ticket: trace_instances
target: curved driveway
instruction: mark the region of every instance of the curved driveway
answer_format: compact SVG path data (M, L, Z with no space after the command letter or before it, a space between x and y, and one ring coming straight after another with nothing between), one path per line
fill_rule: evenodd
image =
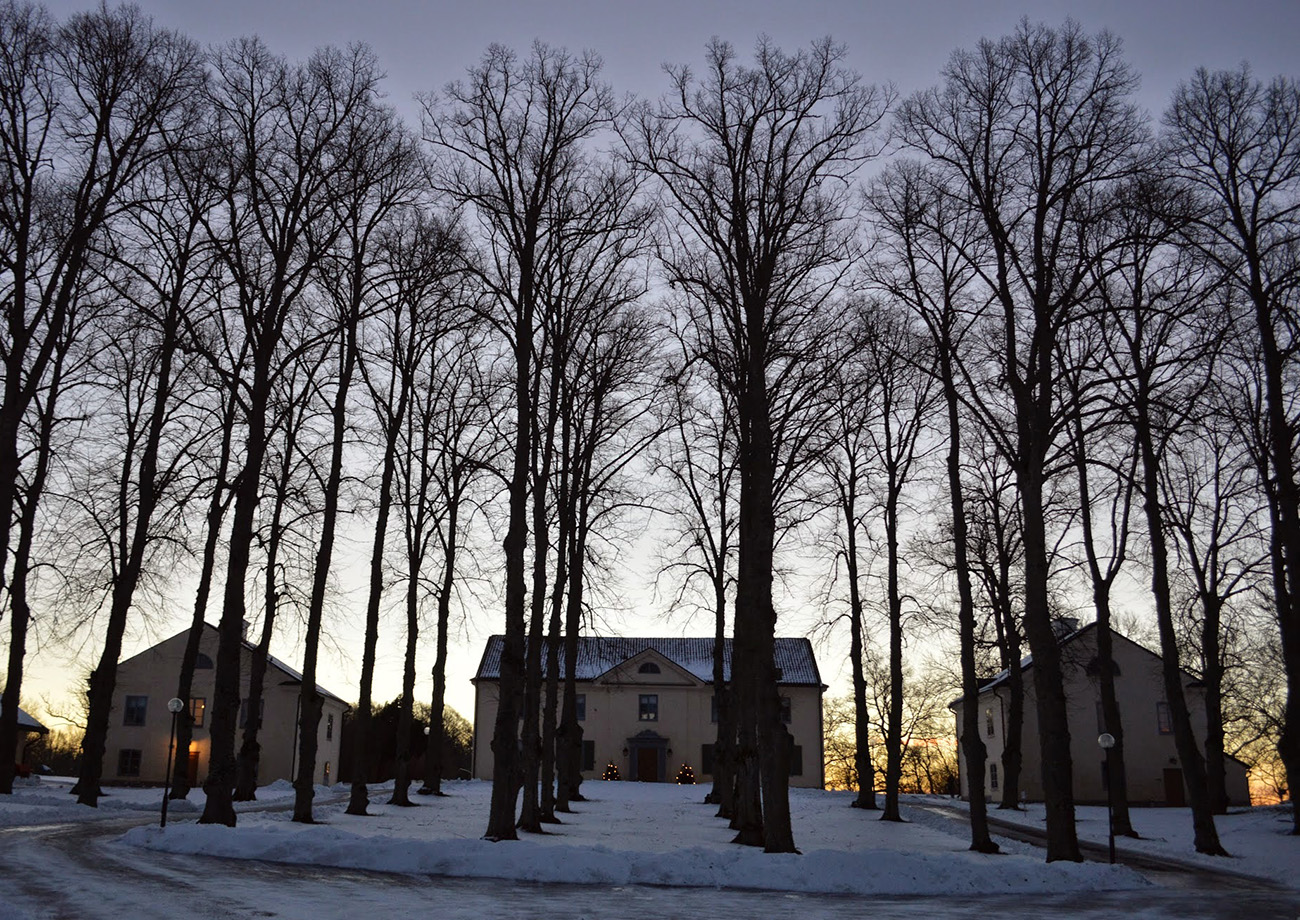
M447 920L498 918L717 918L721 920L758 920L769 917L826 918L1084 918L1182 918L1186 920L1261 920L1300 917L1300 894L1240 884L1219 890L1201 885L1195 890L1154 886L1150 891L950 898L920 897L859 898L728 890L531 884L484 879L448 879L159 853L125 846L118 839L127 828L153 820L137 817L0 829L0 920L153 920L230 920L234 918L279 918L283 920L382 920L411 917Z

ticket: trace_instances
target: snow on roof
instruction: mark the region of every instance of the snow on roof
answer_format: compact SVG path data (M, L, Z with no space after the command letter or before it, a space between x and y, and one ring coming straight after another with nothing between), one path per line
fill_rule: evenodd
M654 638L580 637L578 641L576 676L578 680L595 680L613 668L647 650L654 651L703 682L712 682L714 638ZM778 684L820 686L821 682L811 644L806 638L775 638L774 662L782 675ZM504 636L496 635L489 638L475 680L496 680L500 678L500 665ZM726 639L724 643L724 678L730 680L732 640ZM564 668L564 650L562 639L558 657L560 669Z
M17 725L20 731L35 732L46 734L50 730L20 707L17 710L18 715L17 720Z

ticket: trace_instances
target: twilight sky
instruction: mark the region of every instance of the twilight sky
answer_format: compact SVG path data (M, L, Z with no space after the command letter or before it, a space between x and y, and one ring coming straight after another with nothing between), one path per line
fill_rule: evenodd
M656 0L634 3L623 0L445 0L441 3L398 0L139 0L137 4L159 24L180 30L204 44L218 44L243 34L259 34L273 51L301 59L318 46L363 41L372 46L389 77L385 88L392 103L416 125L415 93L439 89L475 63L489 43L498 42L523 51L534 38L573 50L592 49L604 56L607 78L617 92L655 98L667 88L663 63L698 64L712 35L730 41L744 54L764 32L788 51L828 34L849 47L848 63L869 82L893 82L903 95L935 83L952 50L1011 32L1022 15L1057 26L1069 15L1090 32L1106 28L1123 38L1129 61L1143 77L1140 104L1158 116L1176 85L1197 67L1233 68L1248 60L1261 77L1299 74L1300 0L1037 0L750 0ZM70 698L92 651L41 647L39 638L29 653L25 700ZM356 591L340 602L346 624L336 628L337 645L322 656L320 683L346 699L356 696L360 641L356 620L363 594ZM471 678L486 636L503 628L498 615L488 612L453 641L447 702L473 718ZM605 628L644 634L704 634L710 624L665 618L662 610L643 609L637 615L618 615ZM185 627L193 588L183 587L172 620L129 632L124 658ZM400 630L384 636L374 699L391 700L400 690ZM835 696L847 691L843 649L819 650L821 674ZM342 585L361 584L364 535L339 551ZM58 17L90 6L92 0L51 0L46 4ZM428 655L422 651L417 698L429 698ZM287 641L273 651L295 666L302 656ZM799 632L809 618L785 625L785 633ZM628 583L631 593L648 598L648 589Z
M605 58L608 79L618 91L656 97L665 87L661 64L699 62L705 42L715 34L745 51L762 32L788 50L828 34L849 47L850 64L871 82L893 81L904 94L937 81L938 71L954 48L1009 32L1022 15L1054 25L1071 15L1090 32L1105 28L1123 37L1131 63L1144 75L1142 103L1155 113L1163 108L1173 87L1196 67L1231 68L1248 59L1262 76L1297 72L1296 38L1300 35L1300 0L973 0L650 0L502 0L423 2L416 0L220 0L138 0L138 5L162 25L181 30L203 43L219 43L242 34L259 33L272 49L296 58L323 44L370 43L389 75L389 98L407 113L413 92L436 89L462 74L492 41L523 49L535 38L567 48L596 50ZM57 0L47 5L58 14L90 6L88 0Z

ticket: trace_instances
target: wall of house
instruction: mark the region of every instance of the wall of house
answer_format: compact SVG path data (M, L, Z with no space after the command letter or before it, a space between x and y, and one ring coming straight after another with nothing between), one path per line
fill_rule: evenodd
M585 779L601 779L608 762L616 765L622 780L640 779L641 748L657 751L656 779L672 782L683 765L690 765L698 783L712 782L712 775L703 771L704 746L715 743L717 726L712 720L712 688L649 649L595 681L579 681L578 692L585 696L584 742L594 742L593 769L582 772ZM780 694L790 699L791 720L787 727L799 749L802 773L791 777L792 786L820 788L823 784L821 745L821 696L819 687L781 686ZM498 707L499 683L494 680L481 680L476 683L474 777L491 780L494 768L490 746ZM657 719L640 718L640 696L657 696ZM642 674L638 668L648 660L660 665L660 674ZM657 737L636 738L646 731Z
M103 769L104 782L164 783L172 722L166 703L175 695L186 638L183 632L120 664ZM267 672L260 737L261 753L258 782L261 786L279 779L292 779L296 760L299 682L273 666ZM315 782L331 784L337 780L344 703L326 696L319 728ZM202 725L195 725L190 749L172 756L197 757L197 779L200 784L207 774L211 749L211 708L214 696L215 668L196 669L191 698L203 701ZM146 696L144 725L126 725L126 696ZM252 650L242 649L240 699L247 699ZM215 663L218 631L207 627L199 649ZM122 769L123 750L141 752L138 775ZM236 748L242 740L242 723L236 730Z
M1124 735L1128 799L1133 804L1167 804L1166 770L1180 770L1172 731L1162 732L1159 707L1166 699L1159 657L1118 634L1114 638L1114 659L1120 671L1115 680ZM1106 803L1104 753L1096 741L1105 728L1099 715L1100 677L1088 675L1088 666L1096 654L1095 631L1087 631L1061 649L1068 712L1075 801L1081 804ZM988 750L988 767L997 766L997 777L986 767L985 790L992 804L1002 801L1002 757L1005 747L1009 689L1005 684L980 696L980 729ZM1023 762L1020 787L1028 801L1043 800L1037 713L1032 668L1025 672L1025 715L1022 740ZM1203 690L1195 685L1184 687L1198 744L1203 744L1206 721ZM1229 760L1228 791L1233 805L1250 803L1245 766ZM963 752L961 784L962 798L970 798ZM962 703L953 705L958 734L961 730Z

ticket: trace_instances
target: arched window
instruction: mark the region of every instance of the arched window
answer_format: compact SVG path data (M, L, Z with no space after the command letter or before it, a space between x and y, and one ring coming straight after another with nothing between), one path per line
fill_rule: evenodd
M661 670L658 663L648 661L641 664L638 669L638 673L645 674L660 674Z
M198 669L211 669L214 667L212 659L204 653L199 652L196 659L195 668Z

